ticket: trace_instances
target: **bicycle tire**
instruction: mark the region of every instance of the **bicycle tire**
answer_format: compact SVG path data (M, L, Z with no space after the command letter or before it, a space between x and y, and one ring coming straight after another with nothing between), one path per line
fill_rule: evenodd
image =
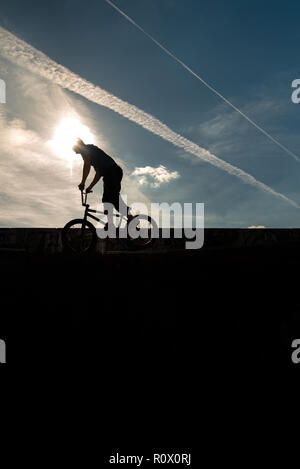
M85 226L89 228L90 232L89 238L86 238L86 245L83 247L81 238L81 243L72 243L70 235L71 230L74 225L83 225L85 219L73 219L67 223L64 227L62 231L62 243L64 248L69 252L79 254L83 254L91 252L95 249L97 242L98 237L97 236L96 230L93 224L87 220L85 222Z
M143 238L131 238L129 233L128 231L127 243L127 247L128 247L133 250L138 250L147 249L154 245L156 238L150 238L144 241L143 243ZM140 218L147 221L152 225L155 223L151 217L146 215L138 214L140 215L136 215L133 219L138 218Z

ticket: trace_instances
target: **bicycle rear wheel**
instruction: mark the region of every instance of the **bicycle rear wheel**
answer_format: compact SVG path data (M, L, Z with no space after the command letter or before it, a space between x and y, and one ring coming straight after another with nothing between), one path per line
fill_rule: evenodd
M132 249L146 249L153 245L156 239L153 236L154 231L157 227L156 223L150 216L138 214L130 221L129 226L130 226L132 222L135 227L136 235L132 236L130 232L130 228L129 227L128 232L127 245Z
M97 242L97 234L94 225L87 220L81 219L74 219L66 224L62 231L62 241L64 248L70 252L80 254L84 254L90 252L94 250Z

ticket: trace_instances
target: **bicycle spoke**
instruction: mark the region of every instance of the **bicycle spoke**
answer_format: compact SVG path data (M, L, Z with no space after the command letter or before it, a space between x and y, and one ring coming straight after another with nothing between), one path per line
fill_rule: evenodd
M83 229L83 225L79 223L71 226L66 234L65 239L66 244L72 251L77 252L83 253L87 251L90 247L93 242L94 238L94 234L91 230L87 224Z

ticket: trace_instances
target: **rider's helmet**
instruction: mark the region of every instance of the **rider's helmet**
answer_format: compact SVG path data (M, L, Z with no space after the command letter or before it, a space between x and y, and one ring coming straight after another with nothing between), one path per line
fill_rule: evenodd
M79 138L78 137L76 143L72 148L72 150L76 153L82 153L80 152L84 149L85 145L83 141Z

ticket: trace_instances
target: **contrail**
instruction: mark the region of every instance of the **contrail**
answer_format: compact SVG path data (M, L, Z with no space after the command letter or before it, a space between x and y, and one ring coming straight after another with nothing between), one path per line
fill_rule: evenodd
M103 0L111 6L122 15L122 16L136 27L160 48L184 68L201 82L209 89L219 97L227 104L237 112L250 123L258 130L262 133L269 139L297 161L300 162L300 158L294 153L287 148L249 117L232 103L217 90L206 81L189 67L181 60L159 42L139 25L135 21L119 8L115 4L109 0Z
M201 147L172 130L156 118L140 109L134 105L120 99L101 88L82 78L65 67L57 63L41 52L5 29L0 26L1 55L10 61L31 71L50 81L83 97L90 101L110 109L141 126L147 130L178 147L208 163L219 168L228 173L237 177L245 183L272 195L288 203L297 208L299 208L298 204L284 195L275 191L270 187L257 180L252 176L241 169L230 164L217 157Z

